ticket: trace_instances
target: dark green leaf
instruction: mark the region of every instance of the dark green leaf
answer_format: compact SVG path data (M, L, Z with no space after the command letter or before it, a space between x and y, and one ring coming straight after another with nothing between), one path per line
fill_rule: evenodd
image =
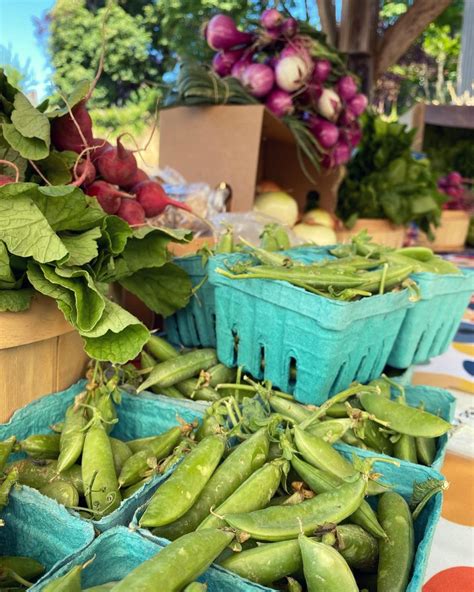
M2 128L3 136L13 149L17 151L23 158L31 160L38 160L46 158L49 153L49 142L47 143L40 139L33 137L31 138L23 136L16 128L13 124L2 123Z
M102 225L103 231L103 242L105 247L114 255L120 254L124 249L129 238L133 233L129 225L122 219L116 216L108 216L104 218Z
M11 120L17 131L26 138L34 138L43 141L49 152L50 140L50 126L48 118L36 109L22 93L18 92L15 97L14 102L14 110L11 115Z
M70 182L72 178L71 169L68 159L63 157L63 153L52 151L47 158L36 162L36 164L43 174L52 185L64 185Z
M11 312L18 312L27 310L30 306L31 300L34 294L34 290L27 288L19 290L0 290L0 312L10 311Z
M68 250L69 255L64 262L63 265L70 267L73 266L81 266L91 261L98 256L98 246L97 242L101 235L101 230L98 226L80 234L61 236L61 240Z
M13 149L5 139L0 129L0 160L7 160L14 163L18 167L20 175L19 180L23 182L27 166L27 160L22 157L17 151ZM0 162L0 173L15 178L15 172L13 168Z

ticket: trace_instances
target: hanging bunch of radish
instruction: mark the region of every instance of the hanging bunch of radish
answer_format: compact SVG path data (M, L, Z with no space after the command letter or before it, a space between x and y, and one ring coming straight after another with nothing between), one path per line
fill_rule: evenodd
M367 97L358 91L358 82L346 69L342 57L326 43L323 36L306 24L285 16L276 9L267 9L261 15L259 25L249 32L239 31L231 17L221 14L214 16L206 25L204 32L208 45L216 51L212 63L213 71L222 78L232 77L238 79L248 93L261 102L277 117L284 118L286 123L297 122L304 125L314 138L320 161L324 167L329 168L344 164L349 160L353 149L359 144L361 137L359 118L367 107Z
M85 193L96 198L105 212L119 216L133 226L138 226L145 223L146 219L160 215L168 205L190 211L187 205L169 198L160 184L152 179L139 167L134 152L124 147L123 135L119 136L114 145L103 138L94 138L92 121L87 109L87 99L84 99L72 108L70 112L53 120L51 131L52 144L59 150L72 151L78 155L74 168L75 185L81 186Z

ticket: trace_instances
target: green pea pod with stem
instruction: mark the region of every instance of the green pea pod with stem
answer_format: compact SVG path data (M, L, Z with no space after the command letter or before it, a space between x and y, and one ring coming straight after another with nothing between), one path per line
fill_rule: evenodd
M279 414L285 417L288 417L296 422L300 423L312 416L313 411L295 401L273 394L269 395L269 402L272 409Z
M29 587L32 581L34 581L44 573L45 567L38 561L30 557L16 556L2 556L0 559L0 587L2 590L9 586L14 586L19 584L23 584Z
M295 538L302 532L308 534L328 523L338 524L355 512L362 502L367 490L367 479L365 475L360 474L349 481L344 483L333 490L319 495L296 505L274 506L248 513L240 513L225 515L224 518L229 525L248 534L251 538L264 541L278 541Z
M326 416L333 418L346 418L347 416L347 408L345 404L346 403L336 403L330 407L326 412Z
M83 592L104 592L112 589L114 585L115 585L119 582L116 581L111 581L113 582L110 582L89 588L84 589Z
M409 436L405 434L400 434L400 436L394 444L393 449L393 455L397 458L408 462L417 463L417 455L416 442L414 436Z
M34 434L19 442L20 449L29 456L36 459L54 459L58 458L59 452L60 438L60 434Z
M378 517L387 534L387 538L379 542L379 559L377 579L377 592L404 592L408 583L413 561L415 549L413 521L409 506L402 496L394 492L387 492L381 496L378 506Z
M94 511L96 519L109 514L120 506L121 501L110 440L99 416L95 415L90 422L92 422L85 435L82 457L82 477L84 485L87 506Z
M365 410L374 416L378 419L388 423L389 428L401 434L417 437L438 437L448 432L452 427L450 423L437 416L417 408L404 405L369 392L364 392L359 395L360 400Z
M278 488L283 475L288 469L288 461L282 459L278 459L265 464L255 472L234 491L221 505L214 509L212 513L204 519L198 527L198 530L202 529L223 527L226 523L222 517L223 515L254 511L266 507Z
M238 575L251 581L265 586L269 586L274 582L291 575L301 570L302 566L302 560L297 538L289 540L261 545L255 548L233 554L220 563L221 566Z
M342 438L346 432L350 429L353 424L353 420L344 418L342 419L334 419L317 423L308 427L306 431L311 434L318 436L330 444L334 443Z
M333 446L317 436L310 434L298 426L294 427L295 443L298 450L306 461L316 467L342 479L355 475L357 472L353 465L334 449ZM368 495L374 495L387 491L386 487L370 479L368 489Z
M360 432L357 426L354 430L367 445L371 449L389 456L393 456L393 445L389 438L381 431L381 427L375 422L369 419L366 419L361 422Z
M154 385L161 387L167 387L175 385L198 374L201 370L205 370L217 364L216 350L210 348L198 350L183 354L178 357L170 359L155 366L148 377L137 389L138 393Z
M153 530L153 534L173 540L196 529L203 520L209 515L211 508L217 507L233 494L239 486L243 483L263 465L267 457L269 449L269 437L266 429L262 428L236 447L234 451L228 456L216 470L191 508L178 520L168 525Z
M117 421L117 414L114 402L112 397L112 393L108 392L103 392L97 388L92 394L91 405L97 411L106 432L108 433L112 430L113 426Z
M177 390L184 396L189 399L212 402L218 401L221 397L215 389L209 386L201 386L200 379L189 378L178 383L176 385Z
M370 448L364 441L355 434L354 429L350 428L344 434L341 439L345 443L349 445L357 447L365 450L369 450Z
M196 446L176 469L172 475L156 490L139 522L141 527L157 527L172 523L186 513L192 506L213 474L223 455L225 447L225 439L220 436L208 436Z
M216 529L207 529L186 534L168 545L154 556L140 565L127 575L122 581L112 588L113 592L128 592L135 590L142 592L178 592L204 572L234 538L234 534L230 532Z
M63 576L52 581L43 588L44 592L81 592L81 573L84 566L80 565L72 568L68 573Z
M171 398L183 399L187 398L174 386L169 387L165 387L151 386L150 389L154 393L170 397ZM151 369L157 365L157 363L144 349L140 355L140 360L142 369Z
M378 543L376 538L375 538L358 525L352 524L341 524L335 528L335 540L334 544L331 543L344 558L351 568L359 571L372 573L376 571L378 558ZM325 543L331 533L322 535L322 542Z
M385 398L390 399L391 395L391 382L386 377L382 376L381 378L375 379L368 383L368 386L378 387L380 396L382 396Z
M7 506L10 492L13 486L17 483L19 478L19 474L18 469L14 468L8 473L3 481L0 485L0 510Z
M77 507L79 504L79 494L76 488L68 481L57 480L43 486L39 491L44 495L55 500L66 507Z
M149 444L154 441L157 436L156 435L150 436L127 441L125 442L133 454L141 450L146 450Z
M215 254L233 253L234 249L233 230L231 226L228 226L225 230L220 236L215 248Z
M124 464L133 454L131 450L126 443L121 440L116 438L110 437L110 442L112 450L113 457L115 470L118 476Z
M356 581L349 566L341 554L332 547L308 538L303 535L299 535L298 539L302 557L303 568L308 592L360 592Z
M208 370L206 372L208 379L209 386L215 388L217 385L225 383L230 383L234 381L236 377L237 370L234 368L229 368L223 364L219 363Z
M85 435L85 429L87 424L87 420L84 408L75 403L66 410L65 420L62 432L60 438L60 451L58 459L58 471L62 472L74 465L82 453Z
M287 586L288 592L303 592L303 588L301 584L295 579L291 577L287 577Z
M136 483L126 488L122 491L122 499L126 499L130 497L139 490L147 483L151 480L151 476L147 476L142 479Z
M124 464L118 478L119 487L126 487L135 483L145 476L145 474L150 467L148 459L152 458L157 461L161 460L168 456L177 445L183 436L191 430L190 426L186 426L186 429L180 426L175 426L159 436L157 436L148 444L147 448L134 454L127 459Z
M436 456L436 439L432 438L418 437L415 439L416 447L417 459L419 463L423 464L428 467L432 465Z
M7 473L13 470L18 471L18 483L37 489L40 489L52 481L60 479L71 482L81 495L85 493L82 478L82 471L80 465L74 465L68 469L59 474L57 470L57 461L51 460L44 460L24 459L15 462L5 468Z
M12 451L16 442L16 436L11 436L0 443L0 473L3 472L5 466L7 462L8 458Z
M185 587L186 588L182 591L185 592L206 592L208 589L207 584L198 582L194 582Z
M341 479L314 467L293 455L291 462L292 466L305 483L317 494L319 494L331 491L343 483ZM378 538L387 536L380 524L374 511L365 499L360 506L350 517L350 521L356 523L374 536Z
M145 345L145 349L153 355L155 359L161 362L166 361L175 357L179 357L179 352L170 344L163 338L155 334L151 334L149 340Z

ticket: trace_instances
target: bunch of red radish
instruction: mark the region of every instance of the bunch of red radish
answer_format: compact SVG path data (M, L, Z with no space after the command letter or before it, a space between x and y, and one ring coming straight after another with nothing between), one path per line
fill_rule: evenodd
M294 18L287 18L275 9L266 9L260 17L260 27L251 33L239 31L231 17L221 14L214 16L205 27L205 35L208 45L217 52L213 59L213 69L221 77L231 76L237 78L252 96L257 98L278 117L292 115L305 122L321 149L322 165L329 168L346 163L350 158L352 150L361 141L361 130L358 119L367 107L367 96L357 92L357 83L351 75L337 77L332 64L328 59L318 56L318 44L311 37L298 33L299 24Z
M443 206L443 209L454 210L465 210L465 190L463 186L463 179L460 173L456 171L453 171L438 180L438 187L439 191L451 197Z
M139 168L133 151L125 148L119 135L115 146L105 140L93 137L92 122L86 106L85 99L71 109L70 113L53 120L51 132L52 143L56 149L77 152L78 158L73 170L75 179L73 184L81 187L86 194L95 197L105 212L119 216L132 226L143 225L147 218L152 218L161 214L168 205L191 211L189 206L169 198L159 183L151 180L145 172Z

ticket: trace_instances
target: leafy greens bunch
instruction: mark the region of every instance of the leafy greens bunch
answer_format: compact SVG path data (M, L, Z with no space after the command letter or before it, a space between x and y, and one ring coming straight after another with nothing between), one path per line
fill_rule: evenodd
M0 187L0 311L20 311L28 309L35 290L54 299L67 320L74 326L83 338L87 354L94 359L122 363L138 355L149 336L148 330L139 320L108 298L107 293L110 284L116 282L137 296L152 310L165 316L186 305L191 295L191 282L186 273L171 262L167 246L170 241L185 242L190 238L185 231L147 227L132 229L126 222L115 216L107 215L92 197L86 196L80 189L73 186L39 186L34 183L11 183Z
M411 153L411 144L416 130L407 131L406 126L398 123L389 123L372 113L366 113L361 144L356 154L348 165L348 172L339 192L337 214L349 228L355 224L358 218L381 219L388 219L396 225L405 225L413 221L432 238L432 227L439 225L442 205L446 198L437 190L436 179L427 160L415 160Z

